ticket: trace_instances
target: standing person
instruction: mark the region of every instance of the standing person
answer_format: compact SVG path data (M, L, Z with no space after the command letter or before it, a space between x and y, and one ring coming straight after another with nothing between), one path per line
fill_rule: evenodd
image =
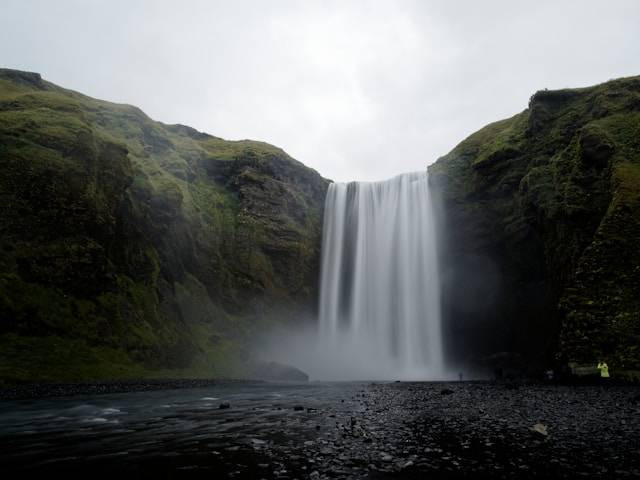
M600 372L601 379L602 378L608 378L610 377L609 372L609 368L606 362L602 361L600 361L597 367Z

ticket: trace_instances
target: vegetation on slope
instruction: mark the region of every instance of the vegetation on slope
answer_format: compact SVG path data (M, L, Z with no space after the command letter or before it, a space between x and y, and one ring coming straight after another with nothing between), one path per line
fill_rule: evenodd
M490 125L472 135L429 169L435 185L441 190L445 219L444 248L445 308L451 326L448 332L450 343L459 345L453 355L461 362L470 353L477 358L504 350L521 354L537 365L558 363L592 363L605 358L614 370L640 369L640 76L611 81L591 88L536 92L527 110L511 118ZM468 279L463 292L454 288L466 274Z
M243 342L263 323L284 319L284 314L306 316L315 309L322 209L327 181L274 146L254 141L226 141L181 125L167 125L151 120L138 108L101 101L55 86L34 73L0 69L0 378L7 380L118 378L149 376L213 376L242 374Z
M137 108L100 101L57 87L32 73L0 69L0 379L8 381L241 375L246 354L242 343L268 322L311 316L315 308L323 204L327 181L274 146L252 141L229 142L181 125L167 125L151 120ZM640 368L640 76L584 89L537 92L524 112L488 126L468 138L429 169L433 184L440 190L445 221L442 264L446 336L452 361L479 361L503 351L522 355L533 368L554 363L592 363L603 357L615 371Z

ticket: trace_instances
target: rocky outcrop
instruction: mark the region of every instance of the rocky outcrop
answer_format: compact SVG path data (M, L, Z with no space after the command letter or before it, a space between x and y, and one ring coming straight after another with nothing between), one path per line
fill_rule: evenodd
M328 181L274 146L254 141L226 141L181 125L166 125L152 120L137 108L96 100L51 84L34 73L0 69L0 303L0 377L13 380L164 376L168 375L211 376L242 374L243 342L266 323L310 317L315 312L323 202Z
M309 379L309 375L293 366L271 361L255 361L250 366L249 377L258 380L278 382L307 382Z
M451 359L460 363L471 362L505 351L523 355L532 369L545 364L591 363L605 357L613 370L640 370L640 76L615 80L590 88L538 92L531 97L528 109L511 118L491 124L472 135L429 168L432 182L440 194L443 215L442 262L444 309L447 341Z

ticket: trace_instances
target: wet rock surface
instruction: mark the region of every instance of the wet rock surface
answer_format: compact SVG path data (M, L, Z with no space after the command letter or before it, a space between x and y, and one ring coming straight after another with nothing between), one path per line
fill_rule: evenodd
M108 476L121 471L131 476L170 478L194 477L291 479L298 478L628 478L640 476L640 406L637 386L584 386L522 385L514 390L495 383L403 383L369 383L277 385L271 384L224 384L201 388L50 399L0 402L0 467L4 472L39 473L63 473L69 476ZM221 403L231 404L231 408L219 409Z
M145 380L128 380L97 382L73 383L32 383L0 387L0 400L15 400L84 395L123 393L190 388L201 388L229 384L248 384L262 382L258 380L227 379L223 380L213 379L149 379Z

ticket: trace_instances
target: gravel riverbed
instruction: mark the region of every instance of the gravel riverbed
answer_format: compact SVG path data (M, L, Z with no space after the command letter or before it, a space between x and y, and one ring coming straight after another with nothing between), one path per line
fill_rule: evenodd
M532 384L521 385L484 382L436 383L337 383L277 384L237 382L176 389L38 399L0 400L0 470L23 474L65 474L66 478L123 476L153 478L263 478L267 479L374 478L640 478L640 388L631 386L571 386Z

